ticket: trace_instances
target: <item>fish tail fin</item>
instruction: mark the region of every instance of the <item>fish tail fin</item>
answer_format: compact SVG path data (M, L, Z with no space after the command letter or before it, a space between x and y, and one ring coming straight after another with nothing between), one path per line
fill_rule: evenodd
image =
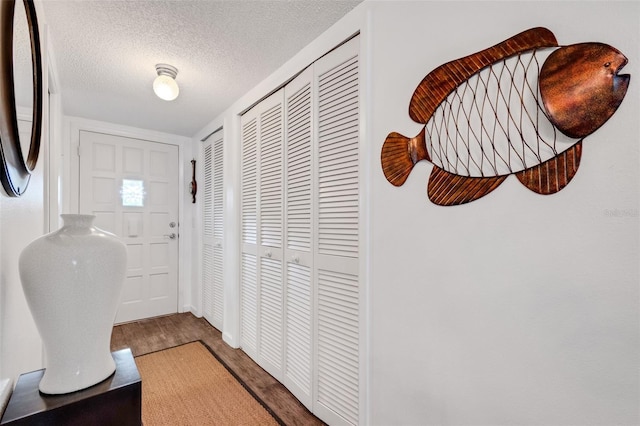
M425 128L414 138L409 138L395 132L390 133L387 137L382 147L381 156L382 169L387 180L392 184L396 186L401 186L406 180L417 162L423 160L430 160L426 147L425 138Z

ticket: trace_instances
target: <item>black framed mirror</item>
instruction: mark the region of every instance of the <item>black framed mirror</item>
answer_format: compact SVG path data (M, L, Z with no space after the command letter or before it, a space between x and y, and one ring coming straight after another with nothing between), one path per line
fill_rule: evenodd
M43 73L39 31L35 7L33 0L23 0L30 41L33 97L31 136L26 159L23 154L18 128L14 72L14 16L16 4L16 0L1 0L0 5L0 156L2 163L0 171L0 181L5 194L12 197L18 197L24 194L39 156L43 113Z

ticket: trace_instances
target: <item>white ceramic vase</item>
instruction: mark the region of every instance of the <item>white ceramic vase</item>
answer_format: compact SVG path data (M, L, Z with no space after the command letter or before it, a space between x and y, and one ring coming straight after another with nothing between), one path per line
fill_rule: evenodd
M116 370L110 349L111 333L122 291L126 268L126 246L112 234L92 226L95 215L62 214L63 226L58 230L35 240L22 251L19 261L19 271L26 299L43 342L45 353L45 372L39 386L40 391L46 394L64 394L87 388L109 377Z

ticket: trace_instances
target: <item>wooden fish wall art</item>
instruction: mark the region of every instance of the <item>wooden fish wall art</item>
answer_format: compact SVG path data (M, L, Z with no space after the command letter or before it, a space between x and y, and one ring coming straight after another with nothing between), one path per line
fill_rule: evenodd
M401 187L418 161L427 160L433 164L427 187L428 198L435 204L446 206L465 204L477 200L494 190L510 175L514 174L524 186L539 194L553 194L564 188L576 174L580 163L583 139L597 130L615 113L627 91L631 76L618 74L628 60L619 50L602 43L582 43L559 47L552 31L540 27L527 30L485 50L441 65L426 76L414 91L409 107L409 115L413 121L425 125L417 136L409 138L395 132L389 133L382 147L381 160L384 175L391 184Z

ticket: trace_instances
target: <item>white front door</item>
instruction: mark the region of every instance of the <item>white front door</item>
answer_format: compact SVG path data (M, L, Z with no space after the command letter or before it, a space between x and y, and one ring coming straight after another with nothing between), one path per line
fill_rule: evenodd
M179 169L178 146L87 131L80 131L80 171L79 196L80 213L96 215L95 226L116 235L126 244L128 253L127 273L120 306L116 318L116 323L120 323L177 312L178 292L178 217L179 195L178 187Z

